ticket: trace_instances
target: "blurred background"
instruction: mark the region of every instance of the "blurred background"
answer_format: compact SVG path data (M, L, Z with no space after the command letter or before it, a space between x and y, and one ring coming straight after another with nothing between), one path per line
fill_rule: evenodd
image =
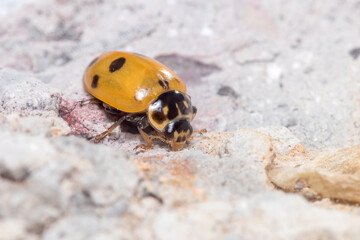
M80 82L86 64L96 56L109 50L134 51L158 59L179 74L188 86L188 91L200 112L194 123L197 128L206 128L212 131L232 131L240 127L255 128L272 125L287 127L310 148L329 146L344 146L359 143L359 110L358 106L359 78L360 31L358 23L360 19L360 5L358 1L320 1L250 0L198 1L160 0L149 1L81 0L1 0L0 5L0 66L33 73L44 82L73 98L84 98L84 93Z

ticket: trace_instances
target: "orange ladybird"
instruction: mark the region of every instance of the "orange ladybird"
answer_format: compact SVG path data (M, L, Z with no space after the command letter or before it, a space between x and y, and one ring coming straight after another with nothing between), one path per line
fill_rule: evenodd
M106 131L95 137L95 141L98 142L116 128L125 120L135 124L138 130L147 144L136 146L144 150L150 149L153 145L153 139L159 139L169 144L173 150L179 150L183 148L186 142L191 141L193 132L191 123L197 112L196 107L192 106L191 99L186 93L186 87L184 83L175 73L165 66L157 61L139 54L124 52L108 52L96 58L90 63L85 72L83 80L85 88L88 92L103 104L107 112L114 113L121 113L122 116ZM155 130L156 135L149 135L143 130L150 126ZM201 130L200 132L204 132L207 130Z

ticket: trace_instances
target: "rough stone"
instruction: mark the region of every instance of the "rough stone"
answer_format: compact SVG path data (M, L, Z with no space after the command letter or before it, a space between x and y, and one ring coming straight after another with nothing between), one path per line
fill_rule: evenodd
M17 71L9 69L0 69L0 79L1 83L0 88L2 113L7 113L23 111L29 114L34 114L34 112L38 113L40 111L51 111L58 112L58 91L44 84L39 80L34 77L28 76L24 73Z
M159 213L155 218L153 222L153 227L155 235L154 239L250 239L318 239L353 239L359 235L358 219L343 213L334 211L329 211L319 208L313 206L299 197L292 195L286 195L272 192L258 195L243 200L228 202L209 201L201 204L195 204L185 207L180 207L174 211L164 210Z
M359 91L360 62L358 56L360 32L357 24L360 20L358 0L338 1L226 0L216 1L136 0L132 1L70 0L0 1L0 239L150 239L287 239L359 239L360 207L354 202L358 201L358 164L360 124ZM152 149L144 153L133 150L139 144L144 143L140 135L118 130L95 145L91 138L108 128L117 118L105 113L99 104L81 104L92 97L83 89L82 79L84 71L92 59L105 52L114 50L136 52L162 61L176 72L187 85L187 91L198 111L192 125L195 131L206 128L209 132L196 136L182 151L172 152L168 145L157 141Z
M297 145L286 155L277 154L276 156L267 167L267 172L270 180L278 187L290 192L300 192L310 199L320 197L324 197L360 203L360 188L359 184L360 180L359 166L360 146L353 146L348 148L331 150L325 150L314 152L306 152L302 145Z
M87 204L94 206L111 206L120 201L128 201L137 185L138 177L135 169L123 153L101 146L97 146L75 138L57 138L50 140L42 136L37 137L5 130L1 132L0 143L1 148L0 155L0 185L2 193L0 197L0 215L4 218L10 217L22 219L25 230L31 235L31 233L41 234L45 229L67 212L81 213ZM83 195L88 201L78 202L79 195ZM10 232L16 236L22 232ZM87 211L93 211L90 207ZM116 162L116 167L112 164Z

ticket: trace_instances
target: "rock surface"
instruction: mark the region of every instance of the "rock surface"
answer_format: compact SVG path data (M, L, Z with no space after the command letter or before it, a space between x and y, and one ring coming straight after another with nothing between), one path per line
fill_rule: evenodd
M358 93L360 89L359 5L356 0L304 2L274 0L268 1L232 0L218 1L169 1L36 0L0 2L0 132L0 240L37 239L253 239L360 239L359 176L360 113ZM185 82L198 112L192 126L197 130L205 128L209 131L196 137L180 152L169 151L169 146L157 142L153 149L143 153L132 150L143 141L139 135L118 129L96 145L91 138L111 125L114 120L97 105L79 102L90 97L83 89L81 80L84 69L95 56L110 50L135 51L158 59L176 71ZM27 5L15 7L22 2Z
M360 145L347 148L335 150L325 150L318 152L313 152L307 153L300 144L290 151L288 155L277 155L267 167L269 179L277 186L287 191L296 192L301 192L309 198L326 197L360 203L360 167L359 163L360 153Z

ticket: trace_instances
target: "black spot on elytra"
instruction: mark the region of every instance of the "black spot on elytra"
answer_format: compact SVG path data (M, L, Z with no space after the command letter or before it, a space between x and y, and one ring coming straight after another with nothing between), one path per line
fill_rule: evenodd
M98 57L94 59L89 63L88 67L90 67L95 64L96 61L97 63L98 58Z
M110 64L109 69L109 70L111 73L119 70L122 68L126 61L126 59L122 57L120 58L119 58L115 60Z
M159 112L153 112L152 115L152 119L158 123L159 124L163 123L166 119L166 117L163 113Z
M169 89L169 84L167 80L159 80L158 82L161 86L161 87L165 89Z
M92 88L96 88L98 85L99 76L98 75L94 75L91 85Z

